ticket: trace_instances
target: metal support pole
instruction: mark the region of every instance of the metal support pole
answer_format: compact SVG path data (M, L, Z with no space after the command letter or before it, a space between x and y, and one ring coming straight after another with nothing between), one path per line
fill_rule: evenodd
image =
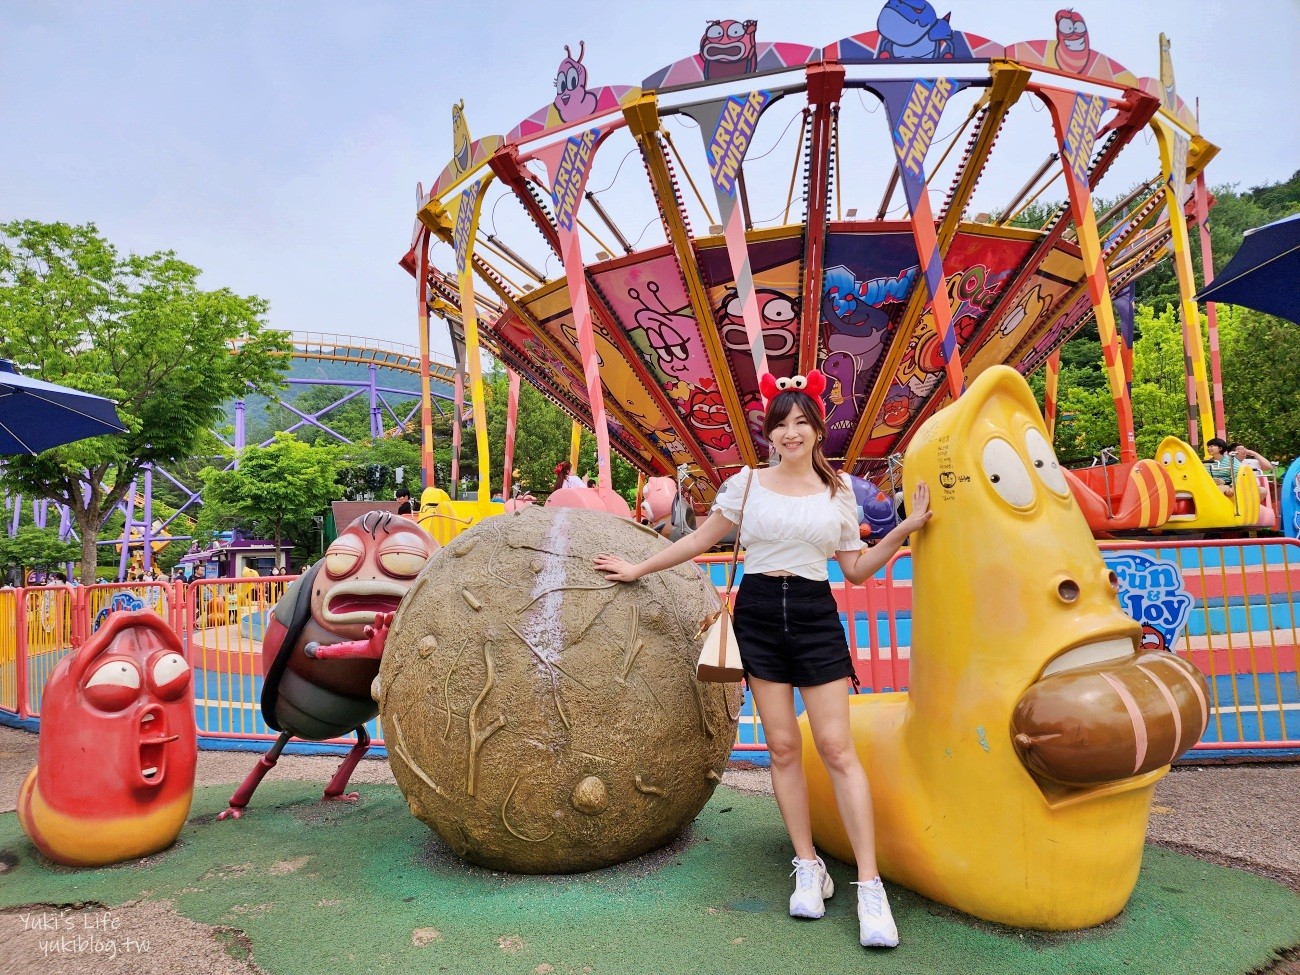
M118 581L125 579L130 556L130 531L133 525L135 496L138 481L133 480L122 503L125 520L123 529L121 549L119 564Z
M152 465L146 464L144 468L144 500L142 525L143 567L146 574L152 567L152 480Z

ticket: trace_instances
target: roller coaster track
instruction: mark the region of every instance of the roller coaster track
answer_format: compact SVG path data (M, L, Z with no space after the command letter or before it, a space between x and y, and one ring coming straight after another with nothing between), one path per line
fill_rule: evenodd
M419 350L412 346L373 339L329 333L311 332L291 332L294 359L318 360L379 367L417 375L421 372ZM456 364L448 357L430 354L430 381L451 385L455 382Z

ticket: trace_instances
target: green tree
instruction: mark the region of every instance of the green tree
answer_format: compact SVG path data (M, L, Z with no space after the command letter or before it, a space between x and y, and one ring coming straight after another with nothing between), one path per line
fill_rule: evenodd
M417 503L420 490L420 450L417 431L403 436L383 437L373 440L367 439L349 446L340 444L338 448L340 463L338 479L346 498L356 500L368 496L381 499L392 498L397 487L396 472L401 468L403 476L402 484L410 490ZM381 476L378 482L372 485L369 479L372 469L378 469Z
M12 538L0 532L0 564L6 575L15 569L20 579L24 578L24 569L54 568L77 560L80 556L80 548L75 542L59 540L57 528L40 528L31 524L21 525Z
M1220 305L1219 309L1226 422L1230 438L1244 443L1268 457L1285 463L1300 454L1300 329L1290 322L1246 309Z
M531 491L548 492L554 483L554 466L569 457L572 422L567 414L548 400L525 380L521 385L514 459L514 466L519 472L518 482ZM486 404L488 417L489 441L492 445L491 476L493 485L498 488L502 485L506 417L508 401L508 374L502 366L496 365L485 379ZM614 489L626 497L634 494L637 481L637 470L619 455L611 453L611 478ZM584 430L576 473L596 477L595 436ZM473 475L475 468L472 430L467 430L462 455L462 470Z
M277 388L290 351L286 337L265 327L266 303L260 298L239 296L227 289L201 290L197 284L200 271L168 251L124 257L90 224L79 226L26 220L0 224L0 353L43 379L114 399L128 433L93 438L28 457L10 458L2 478L9 489L68 504L81 540L82 581L93 582L98 530L105 514L123 498L145 463L167 464L192 455L210 427L222 418L221 404L251 385L266 392Z
M277 433L273 442L265 447L248 447L240 455L238 467L222 470L207 467L202 473L204 484L204 506L199 517L199 533L204 534L237 526L274 540L277 564L284 564L281 554L282 540L288 531L304 539L310 532L313 518L339 495L336 479L338 464L335 448L304 444L289 434Z

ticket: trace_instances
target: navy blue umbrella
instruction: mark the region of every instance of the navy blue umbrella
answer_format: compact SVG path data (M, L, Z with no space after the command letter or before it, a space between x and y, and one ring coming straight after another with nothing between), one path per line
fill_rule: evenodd
M1220 274L1195 297L1199 300L1229 303L1286 318L1300 325L1300 213L1246 232L1241 247Z
M11 360L0 359L0 455L24 454L33 455L56 446L99 435L125 432L112 401L67 387L23 376L17 372Z

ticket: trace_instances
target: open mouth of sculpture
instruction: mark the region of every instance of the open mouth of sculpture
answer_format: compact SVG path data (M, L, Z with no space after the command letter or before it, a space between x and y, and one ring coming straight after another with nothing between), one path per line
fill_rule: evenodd
M371 623L376 615L396 612L406 590L388 583L375 582L338 585L328 596L322 614L327 622L338 624Z
M1011 719L1013 742L1023 764L1043 786L1057 791L1062 786L1085 789L1107 788L1164 767L1198 741L1208 722L1208 701L1201 674L1188 662L1167 651L1138 652L1132 636L1124 633L1067 649L1049 662L1041 677L1023 693Z
M1192 494L1180 491L1175 493L1173 507L1168 521L1184 521L1194 519L1197 515L1195 500Z
M178 740L179 736L174 734L168 736L165 715L159 707L149 707L141 716L138 730L139 734L138 745L139 769L143 784L151 787L160 785L166 775L166 745Z

